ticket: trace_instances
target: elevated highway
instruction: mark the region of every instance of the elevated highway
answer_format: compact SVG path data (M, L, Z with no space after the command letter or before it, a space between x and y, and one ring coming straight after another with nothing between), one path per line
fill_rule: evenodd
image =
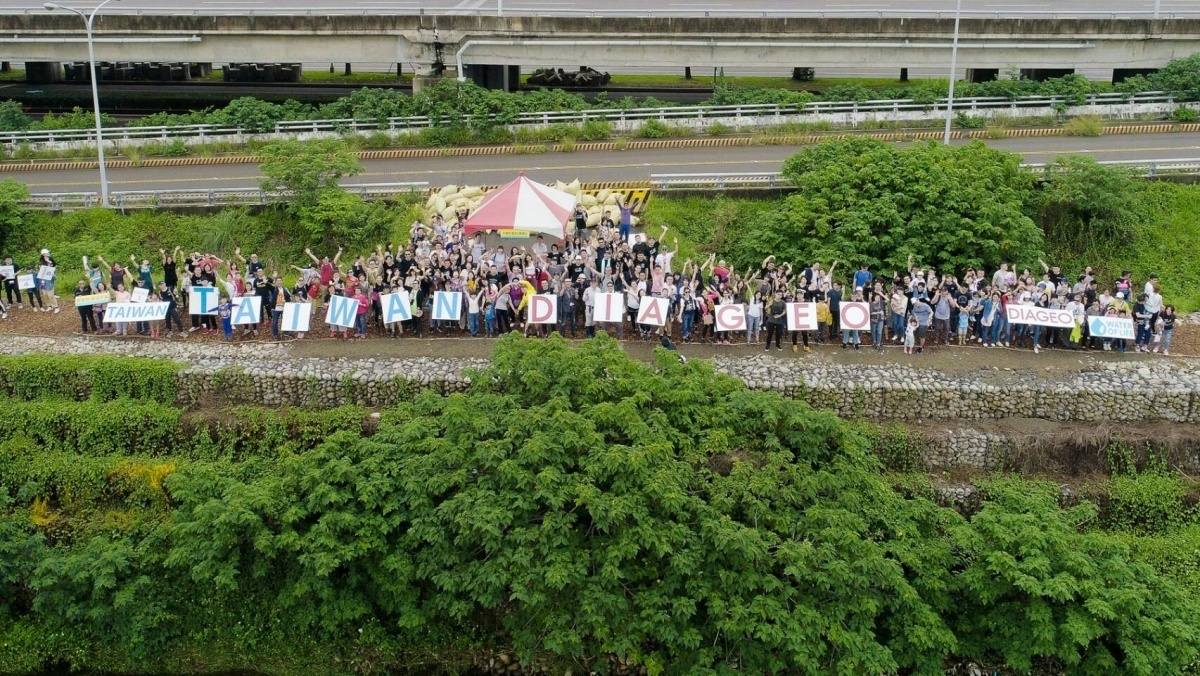
M713 15L706 16L516 16L482 11L482 0L477 8L420 13L251 13L243 8L234 13L158 14L125 11L97 18L97 58L102 61L215 62L358 62L411 64L420 75L430 75L462 65L523 66L598 64L664 68L718 68L730 66L841 68L851 67L940 68L947 63L955 20L948 16L788 16L780 14L753 16ZM1011 65L1034 69L1150 69L1200 50L1200 12L1193 18L1120 18L1121 11L1107 17L1057 18L1044 14L1021 19L972 15L962 19L958 61L961 69L1003 69ZM0 61L59 62L85 59L86 47L79 18L70 14L14 11L0 14ZM219 8L225 4L201 3L200 7Z

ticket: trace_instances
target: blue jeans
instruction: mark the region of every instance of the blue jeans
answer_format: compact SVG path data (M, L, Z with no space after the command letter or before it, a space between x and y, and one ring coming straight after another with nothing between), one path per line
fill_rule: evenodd
M842 345L850 344L858 346L860 343L859 334L859 330L843 330L842 335Z
M469 313L468 318L468 328L469 332L472 337L477 337L479 332L479 324L480 314L476 312L477 313Z
M998 320L994 320L990 327L985 325L984 330L984 343L995 344L1000 343L1002 325Z
M694 312L686 311L682 313L681 326L681 335L685 340L689 338L693 324L694 318Z
M491 316L485 316L485 322L484 320L485 330L486 336L491 337L495 332L495 318L494 314Z
M898 336L902 337L905 333L905 318L903 314L891 313L891 330L894 337Z
M1170 348L1173 331L1175 329L1163 330L1162 338L1160 344L1162 352L1167 352Z
M1139 322L1136 324L1135 345L1144 346L1149 344L1151 340L1151 330L1149 324L1145 322Z
M280 333L281 319L283 314L283 310L274 310L272 313L272 334L274 339L279 340L280 338Z
M367 329L367 313L356 314L355 325L357 332L360 336L365 336Z
M1032 331L1031 333L1033 346L1036 347L1039 345L1041 334L1043 327L1036 324L1032 326Z
M884 321L880 319L871 323L871 338L873 346L879 346L883 343L884 325Z
M757 342L760 336L760 329L761 317L747 315L746 318L747 323L746 328L746 338L747 342Z

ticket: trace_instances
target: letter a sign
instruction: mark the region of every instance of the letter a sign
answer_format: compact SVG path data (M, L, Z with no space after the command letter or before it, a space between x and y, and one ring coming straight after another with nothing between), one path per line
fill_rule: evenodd
M641 324L661 327L665 325L669 307L667 299L661 298L643 298L640 305L637 318L637 322Z

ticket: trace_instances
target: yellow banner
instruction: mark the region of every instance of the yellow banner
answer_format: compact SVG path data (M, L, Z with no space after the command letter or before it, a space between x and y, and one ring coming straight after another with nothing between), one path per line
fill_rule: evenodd
M111 301L111 295L107 292L80 296L75 297L75 304L77 307L88 306L98 304L106 303Z
M531 232L527 230L500 230L499 233L501 238L527 238L533 236Z

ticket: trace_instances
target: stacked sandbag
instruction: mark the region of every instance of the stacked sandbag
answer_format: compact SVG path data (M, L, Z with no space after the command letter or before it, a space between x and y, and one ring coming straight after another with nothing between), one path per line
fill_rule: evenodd
M426 204L426 213L431 220L435 214L441 214L445 221L452 224L457 222L457 211L464 208L473 213L487 194L480 186L448 185L439 189L432 190ZM587 223L589 227L597 226L606 211L612 211L616 216L618 199L620 193L606 189L591 191L583 191L578 178L568 184L557 180L552 187L556 189L577 196L579 201L588 212ZM640 225L640 218L633 216L631 222L635 226Z
M427 201L425 210L428 218L431 219L436 215L440 214L447 223L457 223L457 210L465 209L472 213L483 200L485 194L481 186L468 186L449 185L432 191Z

